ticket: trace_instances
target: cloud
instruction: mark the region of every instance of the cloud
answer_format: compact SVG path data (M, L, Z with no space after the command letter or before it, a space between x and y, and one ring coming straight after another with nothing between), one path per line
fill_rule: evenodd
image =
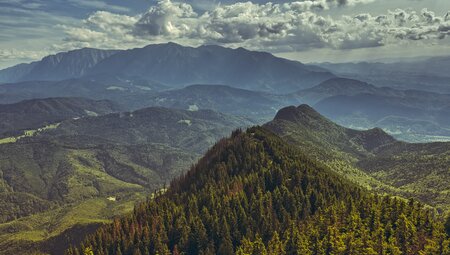
M130 10L131 9L121 6L119 6L97 0L68 0L67 2L71 3L73 5L80 7L89 8L93 8L99 10L106 10L120 12L129 12Z
M194 11L191 5L184 3L173 3L168 0L160 1L157 6L152 7L144 14L142 16L136 24L135 30L135 34L140 35L158 36L163 35L171 36L174 35L182 35L189 32L190 26L195 26L198 21L194 20L198 15Z
M244 1L236 0L187 0L186 2L198 8L205 10L210 10L218 5L219 2L223 4L228 5L238 3ZM381 0L326 0L326 4L330 6L341 6L339 7L348 6L354 6L360 4L367 4ZM308 2L306 1L313 2L318 0L291 1L281 0L253 0L250 2L257 4L265 4L270 2L275 3L298 2Z
M78 20L68 17L53 14L37 9L33 9L30 7L37 8L39 7L35 6L26 5L26 8L16 6L10 3L9 5L1 5L0 1L0 35L1 49L6 50L13 48L22 48L26 51L32 49L43 48L48 44L48 39L61 40L61 36L65 31L56 28L55 24L71 24L72 26L76 26ZM22 0L14 0L19 2Z
M132 34L132 32L140 18L136 17L112 13L105 11L97 11L82 22L83 26L74 26L62 25L58 27L66 33L64 40L64 42L52 45L51 50L55 52L70 49L86 47L111 48L127 48L142 45L144 40L148 41L140 36L136 36Z
M92 47L113 48L131 46L141 46L152 42L171 41L194 45L205 44L219 44L275 51L304 50L315 48L351 49L377 47L385 45L427 40L436 41L444 38L450 34L450 14L439 16L425 8L420 12L398 9L376 16L366 13L336 18L325 16L323 11L341 6L362 4L372 2L372 0L309 0L277 4L272 3L258 4L250 2L242 2L225 5L218 5L210 10L202 12L195 10L190 4L165 0L160 0L157 4L144 13L136 16L121 15L103 11L95 12L84 21L82 27L66 27L66 46L83 44Z
M16 6L20 6L25 9L38 9L44 5L38 1L28 2L30 1L22 0L0 0L0 6L5 7Z
M9 49L0 49L0 59L2 59L2 61L13 60L20 59L18 60L28 61L36 59L41 58L49 54L49 52L47 51L31 51L27 50Z

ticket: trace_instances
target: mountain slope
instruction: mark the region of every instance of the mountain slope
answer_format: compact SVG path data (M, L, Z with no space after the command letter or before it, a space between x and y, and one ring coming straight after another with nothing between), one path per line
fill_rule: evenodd
M60 53L45 57L41 60L28 64L22 64L9 68L0 71L0 83L8 83L22 81L27 81L40 80L38 81L62 80L81 77L87 73L90 69L103 60L118 52L114 50L102 50L87 48Z
M96 100L110 100L118 103L127 109L136 109L148 106L146 100L158 91L167 89L166 86L148 81L136 79L125 79L115 76L104 77L102 76L91 76L81 79L73 79L58 81L32 81L4 84L0 86L0 103L6 104L15 103L24 100L53 97L81 97Z
M328 168L301 154L297 150L269 132L260 128L252 128L245 133L235 132L231 138L223 140L215 146L183 177L173 182L167 192L150 201L138 205L133 213L101 228L94 234L89 236L79 249L70 249L67 254L89 253L100 254L278 254L381 254L385 253L410 254L428 253L433 254L447 253L449 238L445 235L442 223L437 219L430 225L426 219L434 218L431 213L416 203L372 195L336 175ZM437 231L426 231L431 226Z
M25 63L14 66L0 70L0 83L10 83L18 81L21 77L23 77L29 73L31 72L31 71L37 63L38 62L32 62L34 63L25 64Z
M306 150L310 150L310 153L314 153L318 158L331 160L337 156L345 156L340 154L350 155L359 158L369 156L376 147L394 142L396 140L378 128L366 131L357 131L345 128L334 123L324 117L308 105L301 105L298 107L291 106L282 109L278 112L273 121L266 123L264 127L274 132L287 140L294 142Z
M287 96L280 96L262 92L240 89L222 85L192 85L181 89L171 90L160 92L151 97L147 100L147 104L172 108L187 109L191 108L208 109L239 116L243 116L249 118L265 122L273 117L277 110L285 106L298 102L295 98Z
M423 202L436 206L441 209L446 210L450 209L450 202L448 194L450 187L446 180L450 178L449 159L450 143L440 143L414 144L397 141L380 129L375 129L364 131L353 130L339 126L324 117L307 105L302 105L298 107L290 107L280 110L275 119L263 126L277 134L285 140L297 146L307 154L316 158L334 167L349 178L363 185L383 192L396 193L406 196L418 198Z
M136 201L140 201L186 170L210 146L236 128L250 124L242 119L205 110L194 112L161 108L149 108L133 112L86 117L64 121L56 128L43 131L32 137L25 137L16 142L0 145L0 253L26 254L30 250L48 250L49 245L58 246L58 252L69 247L57 243L63 232L73 228L90 229L93 225L110 221L112 217L128 212L132 209ZM59 254L52 250L50 254Z
M171 109L158 107L151 107L131 112L111 114L97 117L89 117L76 120L71 120L64 122L56 129L47 132L51 135L85 135L98 137L115 143L128 144L140 144L153 143L166 144L173 147L186 149L197 152L203 152L226 134L232 131L233 128L250 126L252 123L244 119L208 110L191 111Z
M72 174L85 167L103 171L108 175L123 182L136 184L145 187L149 185L153 188L177 175L177 171L184 167L189 166L190 159L183 163L176 158L185 159L188 154L193 159L218 140L228 134L235 128L250 125L246 121L226 115L204 110L196 112L192 112L162 108L148 108L130 113L109 114L104 116L86 117L64 121L57 127L43 132L34 137L22 139L15 143L0 145L2 152L1 164L3 191L23 192L32 194L43 199L63 201L73 201L72 196L82 195L69 191L72 184L67 178L71 178ZM94 191L99 189L98 182L94 177L96 184ZM159 170L158 177L151 173ZM89 189L84 190L90 194Z
M378 88L374 86L367 83L356 80L351 79L339 78L332 78L317 85L311 88L300 90L294 94L301 99L305 103L313 105L321 100L332 96L341 95L353 95L363 93L380 93L384 88Z
M41 128L49 124L57 123L67 119L91 115L100 115L120 111L120 107L111 101L96 101L80 98L48 98L44 99L36 99L23 101L13 104L0 105L0 118L2 121L0 124L0 137L8 136L5 133L9 132L10 135L14 133L21 132L28 129L36 129Z

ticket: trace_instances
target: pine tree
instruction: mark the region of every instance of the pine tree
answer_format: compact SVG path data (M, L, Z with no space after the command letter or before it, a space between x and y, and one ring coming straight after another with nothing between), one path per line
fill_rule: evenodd
M445 225L446 233L449 238L450 236L450 213L449 213L446 218Z
M133 255L142 255L142 254L140 250L141 249L134 249Z
M236 252L236 255L252 255L254 250L253 244L254 243L249 240L250 239L244 238L242 241L241 245L238 248Z
M221 240L217 254L222 255L232 255L234 254L233 245L230 239L226 238Z
M172 252L172 255L181 255L181 254L178 249L178 247L179 246L175 245Z
M282 255L286 254L284 244L280 239L278 232L275 231L271 239L268 244L267 253L269 255Z
M267 255L267 251L263 241L261 237L258 235L257 234L256 239L253 244L253 251L252 255Z

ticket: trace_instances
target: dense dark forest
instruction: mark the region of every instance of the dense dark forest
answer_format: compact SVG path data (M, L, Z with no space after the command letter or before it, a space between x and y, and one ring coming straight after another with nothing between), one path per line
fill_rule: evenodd
M67 255L93 254L97 255L116 254L126 255L161 254L296 254L302 255L317 254L352 254L359 255L408 254L433 255L450 254L449 220L445 221L431 209L415 201L386 196L375 195L344 179L322 164L305 156L292 146L288 145L275 135L261 128L251 128L245 132L235 131L230 138L221 140L185 175L173 181L167 192L136 206L132 215L115 219L112 223L99 228L96 233L88 236L84 243L67 251Z

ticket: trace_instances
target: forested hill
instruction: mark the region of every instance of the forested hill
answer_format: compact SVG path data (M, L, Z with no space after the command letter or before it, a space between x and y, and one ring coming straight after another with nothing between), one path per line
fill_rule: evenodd
M378 128L364 131L349 129L341 126L324 117L310 106L304 104L297 107L291 106L279 110L273 121L267 123L263 126L278 135L288 142L298 145L302 149L306 150L308 154L323 160L330 160L336 158L344 157L364 158L372 154L376 148L397 142L394 138Z
M65 97L59 98L50 98L26 100L12 104L0 104L0 137L6 137L20 133L27 129L37 129L49 124L60 122L64 120L88 116L94 116L106 114L122 110L120 106L113 102L108 100L92 100L83 98Z
M184 176L173 182L166 193L137 206L132 215L117 219L113 223L100 228L95 234L88 237L82 246L68 250L66 254L94 254L98 255L115 254L137 255L142 254L307 254L449 254L449 240L442 223L432 212L416 202L374 195L340 177L327 167L303 155L294 147L287 144L269 131L259 128L252 128L244 132L237 131L229 138L219 142Z
M450 168L450 143L446 142L438 143L407 143L396 140L379 128L367 130L353 130L338 125L329 120L307 105L301 105L297 107L292 106L281 109L273 120L263 126L288 142L296 146L310 156L324 162L335 170L358 184L382 193L386 193L415 198L442 211L450 211Z

